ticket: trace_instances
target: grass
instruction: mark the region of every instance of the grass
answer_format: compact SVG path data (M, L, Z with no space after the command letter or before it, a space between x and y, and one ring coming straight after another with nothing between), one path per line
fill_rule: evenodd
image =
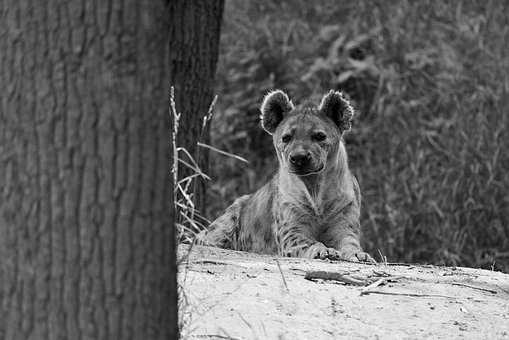
M178 278L178 301L179 319L178 323L182 339L190 338L196 327L197 316L207 311L200 311L198 307L193 305L189 302L188 293L193 293L186 290L187 266L179 266L188 261L190 252L194 244L194 239L197 233L206 228L211 223L196 209L193 186L195 181L201 179L209 181L212 179L199 168L199 152L193 156L183 147L177 145L177 136L179 132L181 114L176 109L174 90L171 86L170 93L169 115L173 122L172 144L173 156L171 170L174 186L174 207L176 215L176 236L179 242L191 245L186 254L181 254L177 261L179 273ZM224 157L229 157L241 161L248 162L243 158L202 142L207 126L212 118L217 95L212 101L208 111L202 121L202 133L197 142L198 146L214 152ZM192 169L189 175L182 177L179 171L179 164Z

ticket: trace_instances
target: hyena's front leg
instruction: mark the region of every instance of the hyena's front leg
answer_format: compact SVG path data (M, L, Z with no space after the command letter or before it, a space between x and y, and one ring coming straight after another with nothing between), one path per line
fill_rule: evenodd
M235 249L240 229L240 217L242 209L247 202L251 195L245 195L233 201L235 202L229 206L224 213L211 223L209 227L201 232L196 237L196 243L199 244L231 249Z
M338 250L340 259L350 261L356 261L375 262L373 258L367 253L363 251L360 245L360 225L358 209L353 202L345 208L337 219L325 231L321 237L322 241L328 246L332 247Z
M348 223L343 224L341 223L333 229L332 234L335 234L335 240L333 244L338 244L339 254L340 252L340 258L344 260L357 262L358 261L371 262L375 262L373 258L367 253L363 251L360 245L359 238L359 234L360 226L359 222L357 222L352 224Z
M278 242L280 256L301 257L313 259L317 258L322 259L340 259L340 254L336 249L327 247L310 235L311 227L289 222L285 222L276 226L276 237Z

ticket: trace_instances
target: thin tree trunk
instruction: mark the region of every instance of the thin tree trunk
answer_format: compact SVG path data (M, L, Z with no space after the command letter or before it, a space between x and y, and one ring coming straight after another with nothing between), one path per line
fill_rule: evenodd
M213 98L213 88L219 49L220 30L224 5L224 0L170 0L170 9L172 25L170 31L170 57L172 80L175 86L176 104L178 111L182 113L180 121L180 132L177 141L179 146L185 147L190 154L196 157L202 170L207 174L208 166L208 153L203 149L198 149L196 144L198 140L209 143L209 133L208 129L202 132L203 117L206 115ZM204 181L197 179L193 190L195 207L203 213L206 202ZM186 167L180 167L179 172L179 178L184 178L194 172Z
M170 73L168 44L169 14L166 2L129 0L91 1L54 0L44 1L0 0L0 339L171 339L177 336L176 291L171 179L170 172L170 124L167 112Z

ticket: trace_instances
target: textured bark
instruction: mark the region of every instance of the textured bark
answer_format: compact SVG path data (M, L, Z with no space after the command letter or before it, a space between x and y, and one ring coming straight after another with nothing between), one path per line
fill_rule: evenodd
M172 26L170 30L170 55L172 82L175 86L176 104L178 111L182 113L180 121L180 132L178 136L178 145L186 148L196 159L202 170L207 174L208 166L208 153L203 149L198 149L196 145L197 141L208 143L209 139L209 133L208 129L202 132L202 121L207 112L213 98L213 81L215 73L219 49L219 42L224 0L171 0L170 5ZM204 182L198 178L194 183L195 207L203 213L206 202ZM194 172L182 166L179 170L179 178L183 178Z
M80 1L58 0L34 2L26 0L0 0L0 339L170 339L177 336L174 242L170 164L170 124L167 112L170 71L168 42L171 22L167 4L163 1L112 0L106 1Z

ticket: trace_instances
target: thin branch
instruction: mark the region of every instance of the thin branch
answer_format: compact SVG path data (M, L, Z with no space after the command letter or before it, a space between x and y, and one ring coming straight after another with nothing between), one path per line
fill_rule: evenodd
M279 262L278 259L275 259L277 265L279 270L285 287L287 291L288 292L289 292L289 288L288 288L286 280L281 267Z
M368 282L365 280L361 280L350 277L336 272L316 271L308 271L305 275L305 279L310 280L314 280L318 279L339 281L344 283L349 284L360 286L365 286Z
M209 264L214 265L218 265L227 266L227 265L231 266L235 266L244 268L248 268L249 267L243 264L237 263L234 261L220 261L212 259L197 259L199 260L194 260L190 261L190 264L203 265Z
M178 187L177 185L177 190L180 191L182 195L191 208L192 212L193 211L195 207L191 197L180 185Z
M197 338L205 338L218 339L237 340L243 340L240 338L228 336L225 336L217 334L199 334L197 335L192 335L192 337Z
M198 142L197 145L211 150L223 155L233 158L246 163L247 163L248 165L249 161L242 157L225 151L221 150L210 145L204 143Z
M417 297L435 297L442 298L455 299L459 299L456 297L451 296L436 294L427 294L409 293L389 292L380 291L374 290L366 290L361 293L361 295L375 294L388 295L400 296Z
M192 174L184 178L179 180L176 184L177 185L181 185L190 181L197 177L200 177L201 175L197 173Z
M372 289L377 287L386 283L387 279L388 278L382 278L370 284L362 289L360 293L361 296L365 294L366 290L367 291L373 290Z
M204 226L200 223L192 219L185 214L181 211L180 214L182 216L194 227L195 227L197 231L204 229Z
M201 169L193 167L192 165L183 160L179 158L178 161L179 162L183 164L197 173L202 177L208 180L210 180L210 177L206 175L206 174L201 171Z
M497 294L498 292L494 290L480 287L475 286L462 283L460 283L452 282L451 284L453 285L467 287L473 289L475 289L491 293L493 294Z
M203 117L202 126L202 134L205 129L207 124L212 118L212 117L214 110L215 105L219 96L215 95L209 107L207 114Z

